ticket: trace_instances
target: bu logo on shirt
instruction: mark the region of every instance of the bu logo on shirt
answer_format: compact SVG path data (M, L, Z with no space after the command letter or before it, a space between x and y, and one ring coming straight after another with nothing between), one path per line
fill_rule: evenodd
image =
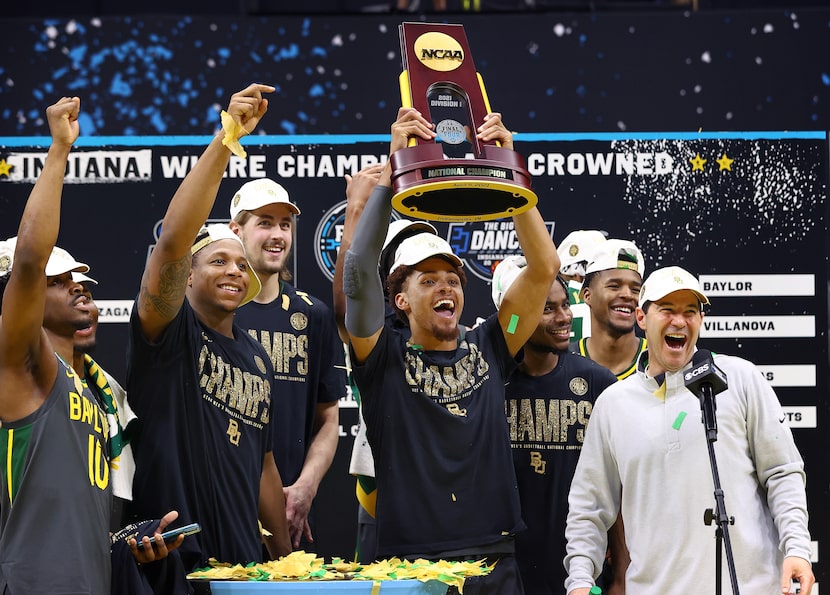
M238 424L235 420L231 419L229 421L228 429L226 433L229 437L229 440L233 445L238 446L240 441L241 435L239 429Z
M531 451L530 454L530 466L534 468L534 471L538 474L544 474L546 467L546 461L542 459L542 453L538 451Z
M460 408L457 403L450 403L446 405L449 412L453 414L453 415L465 417L467 416L467 412L466 408Z

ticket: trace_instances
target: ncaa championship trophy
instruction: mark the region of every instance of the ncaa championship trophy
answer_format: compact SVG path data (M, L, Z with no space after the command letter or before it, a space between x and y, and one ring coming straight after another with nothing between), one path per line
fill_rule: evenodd
M402 23L400 27L403 67L400 82L402 106L415 108L435 126L436 140L428 142L411 137L409 147L396 151L391 157L393 195L392 206L407 217L449 222L489 220L512 216L532 208L537 202L523 158L516 152L493 143L485 144L476 140L476 129L491 110L482 79L474 67L463 25L424 23Z

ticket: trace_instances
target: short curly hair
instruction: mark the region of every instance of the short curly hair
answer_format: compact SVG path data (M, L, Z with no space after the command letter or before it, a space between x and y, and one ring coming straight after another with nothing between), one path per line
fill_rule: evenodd
M399 320L408 326L408 319L405 313L397 307L395 300L395 296L402 291L403 285L410 274L416 270L415 266L401 265L390 273L386 280L386 288L389 299L389 303ZM454 270L460 280L462 290L466 287L467 281L467 277L462 267L454 266Z

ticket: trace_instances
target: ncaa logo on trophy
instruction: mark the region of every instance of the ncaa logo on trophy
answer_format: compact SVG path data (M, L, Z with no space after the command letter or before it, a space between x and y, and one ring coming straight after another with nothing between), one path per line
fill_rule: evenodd
M482 78L475 68L462 25L426 23L401 23L400 28L403 68L400 78L402 106L415 108L435 126L436 140L428 142L411 137L408 147L397 151L391 156L393 195L392 206L407 217L450 222L493 220L521 213L537 205L537 196L531 189L530 176L521 155L496 143L480 143L474 132L491 110Z

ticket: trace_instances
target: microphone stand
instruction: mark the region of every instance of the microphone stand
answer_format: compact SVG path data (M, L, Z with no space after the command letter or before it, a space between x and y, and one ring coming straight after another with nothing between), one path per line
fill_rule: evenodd
M714 443L717 439L717 428L715 394L711 383L701 384L699 397L702 411L702 421L705 427L709 457L714 486L714 493L716 504L716 513L711 509L706 510L704 516L704 523L710 526L715 519L718 523L715 531L716 541L715 561L716 581L716 595L722 595L722 544L725 548L733 595L739 595L739 590L731 542L728 529L729 525L734 523L734 517L729 517L726 511L724 493L721 487L714 447Z

